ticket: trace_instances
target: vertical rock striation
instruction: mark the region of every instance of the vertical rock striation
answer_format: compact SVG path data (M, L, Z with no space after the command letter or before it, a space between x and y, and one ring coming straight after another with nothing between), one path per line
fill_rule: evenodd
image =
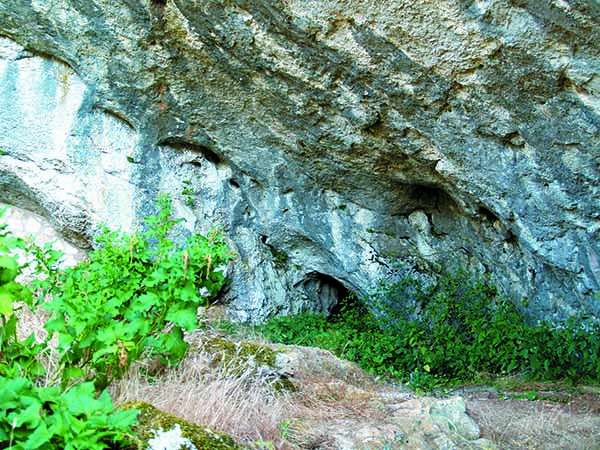
M452 264L490 273L501 288L516 299L528 298L528 311L537 317L560 318L577 311L600 313L592 294L600 289L600 7L595 0L431 0L379 2L364 0L205 0L0 0L0 125L0 200L41 212L75 242L85 246L99 221L128 228L150 210L156 191L171 192L190 230L222 226L239 254L230 296L232 314L242 320L260 320L270 314L310 308L327 311L346 290L364 291L401 261L431 272Z

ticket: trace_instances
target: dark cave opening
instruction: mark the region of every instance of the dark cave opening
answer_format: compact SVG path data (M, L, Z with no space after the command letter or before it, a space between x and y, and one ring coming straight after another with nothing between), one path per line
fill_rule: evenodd
M442 189L436 186L432 185L422 185L416 184L410 186L409 195L411 199L419 201L423 203L427 203L436 204L439 199L448 195Z
M342 282L331 276L320 272L310 272L303 280L300 284L300 287L311 304L313 311L325 314L329 316L335 313L339 308L343 300L349 296L351 292Z
M402 215L409 214L416 210L423 210L430 213L434 210L443 211L447 211L451 210L455 211L459 209L457 203L451 195L441 186L434 184L417 183L413 184L405 183L401 183L395 188L396 197L394 205L390 210L393 215Z
M500 220L498 216L488 208L484 206L480 206L478 209L478 214L483 218L492 223L493 223Z

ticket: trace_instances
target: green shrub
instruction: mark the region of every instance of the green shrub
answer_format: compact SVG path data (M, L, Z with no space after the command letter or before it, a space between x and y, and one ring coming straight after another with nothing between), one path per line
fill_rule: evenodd
M512 303L499 296L493 286L486 282L459 272L442 277L437 283L426 284L414 279L406 279L378 290L376 294L362 301L347 299L338 313L329 318L312 314L271 319L262 329L266 336L278 342L324 347L340 356L359 363L366 370L379 375L395 377L408 382L415 388L430 389L438 385L475 380L483 375L523 374L536 379L568 379L574 381L600 381L600 327L595 323L587 323L573 319L556 328L545 322L531 326Z
M36 449L59 450L99 450L108 448L126 448L130 435L130 429L136 423L137 410L115 411L110 397L106 391L97 397L93 383L79 384L65 391L57 387L37 387L30 380L23 378L8 378L0 376L0 448L7 448L11 450L31 450Z
M168 236L178 221L171 218L171 202L166 196L159 199L159 215L146 218L146 231L129 235L105 230L98 239L98 246L85 262L63 272L51 290L52 299L44 306L53 315L46 325L47 332L59 335L58 348L64 368L65 381L74 378L94 379L97 388L104 388L113 379L125 373L132 362L143 356L159 357L166 363L175 363L183 357L188 349L183 333L197 328L197 309L226 284L222 269L231 257L228 248L221 237L214 233L207 237L195 235L179 246Z
M40 267L35 267L35 274L46 274L45 283L51 283L50 272L59 255L50 248L39 248L11 235L4 224L0 224L0 447L12 450L31 450L35 449L56 450L68 449L89 450L115 448L116 441L127 446L127 437L136 420L137 410L122 412L114 410L110 397L106 391L97 397L93 383L76 385L65 391L58 387L38 387L35 382L45 373L39 359L46 346L36 343L33 335L23 340L17 338L17 313L22 303L35 308L34 298L28 288L16 281L22 270L15 253L33 251L35 256L41 257ZM0 209L0 218L4 212Z
M232 257L222 238L216 232L206 237L194 235L178 246L169 236L178 221L171 218L171 201L166 197L159 197L159 215L147 217L144 231L130 235L104 230L98 239L98 247L85 262L64 271L56 268L61 255L49 246L41 247L13 236L0 223L0 447L13 450L40 449L55 450L62 449L85 450L127 448L136 440L131 431L136 422L137 410L119 411L115 409L105 388L111 380L123 374L131 363L145 354L173 363L181 359L188 348L182 333L197 328L197 307L203 305L222 288L226 281L222 270ZM57 334L63 386L41 387L36 384L45 373L38 359L47 346L36 343L33 336L19 341L17 334L17 310L23 303L34 309L48 297L44 305L52 314L45 326L50 335ZM29 264L36 279L31 284L36 295L16 280L22 269L15 255L16 251L27 254L34 261ZM94 381L78 383L81 379Z

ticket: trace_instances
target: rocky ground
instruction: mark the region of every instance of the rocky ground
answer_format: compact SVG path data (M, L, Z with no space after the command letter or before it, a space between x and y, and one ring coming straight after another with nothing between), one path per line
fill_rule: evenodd
M530 400L518 392L513 392L511 398L493 391L483 391L477 393L465 394L468 414L479 424L482 435L497 443L499 448L514 449L600 449L600 404L597 394L582 393L573 395L551 390L547 393L552 400ZM555 401L562 396L563 401Z
M179 369L165 372L150 382L136 373L113 388L120 401L141 400L193 422L198 422L231 435L242 445L255 449L437 449L571 449L592 450L600 448L600 395L592 389L568 389L555 386L507 384L503 387L475 387L463 388L439 397L415 395L405 387L375 379L350 362L340 360L327 351L314 348L268 344L256 339L237 340L221 334L206 331L190 337L196 350Z

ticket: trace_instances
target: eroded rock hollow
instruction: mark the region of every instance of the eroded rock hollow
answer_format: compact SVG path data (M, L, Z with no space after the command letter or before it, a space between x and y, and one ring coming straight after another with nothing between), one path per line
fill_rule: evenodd
M157 191L169 192L190 231L222 227L238 254L228 295L231 314L238 319L258 321L272 314L306 309L329 310L346 291L364 292L400 264L435 272L452 265L490 274L506 295L525 302L532 316L557 319L578 311L600 314L593 293L600 290L600 5L594 0L406 0L373 2L365 0L222 0L0 0L0 165L0 200L43 214L72 242L87 247L99 222L128 229L151 211Z

